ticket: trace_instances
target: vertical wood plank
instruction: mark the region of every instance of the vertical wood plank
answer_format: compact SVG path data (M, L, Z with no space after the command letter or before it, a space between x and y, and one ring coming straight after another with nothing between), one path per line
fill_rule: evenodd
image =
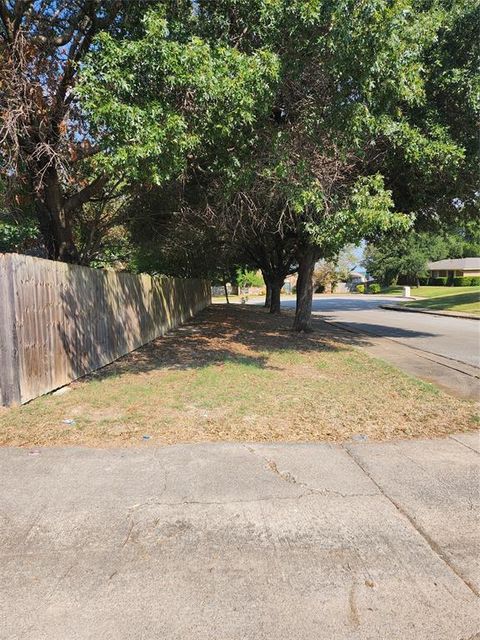
M14 311L14 286L11 255L0 255L0 373L0 403L7 406L21 403L18 357L18 350Z
M107 364L170 330L210 303L210 285L205 281L129 274L72 265L16 254L0 254L0 403L6 405L25 401L64 385L75 379Z

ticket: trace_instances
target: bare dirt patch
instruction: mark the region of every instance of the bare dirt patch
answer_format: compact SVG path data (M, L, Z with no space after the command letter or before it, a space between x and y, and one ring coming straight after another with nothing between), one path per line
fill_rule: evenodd
M368 337L342 332L318 320L315 333L304 336L290 332L291 317L272 317L261 308L217 305L207 309L189 323L168 335L158 339L87 378L72 384L72 393L42 397L24 406L0 412L0 444L25 446L62 445L123 446L208 441L287 441L346 440L359 433L372 439L428 437L478 428L478 407L473 403L451 397L432 385L406 375L383 361L372 358L356 347L368 342Z

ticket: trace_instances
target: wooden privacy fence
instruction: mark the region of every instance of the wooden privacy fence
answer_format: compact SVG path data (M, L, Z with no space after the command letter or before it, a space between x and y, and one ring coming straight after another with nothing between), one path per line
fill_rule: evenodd
M94 269L16 254L0 254L0 404L7 405L26 402L103 366L174 328L210 303L210 285L206 280L154 277Z

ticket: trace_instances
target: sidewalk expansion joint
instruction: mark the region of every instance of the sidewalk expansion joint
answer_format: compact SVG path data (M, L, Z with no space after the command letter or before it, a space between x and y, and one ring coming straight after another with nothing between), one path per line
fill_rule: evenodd
M448 557L441 548L431 537L415 520L405 509L383 490L382 486L376 481L368 471L345 445L341 445L351 458L369 479L373 482L380 492L409 523L425 541L431 549L444 563L465 585L478 598L480 594L476 587L467 579L462 574L451 562Z

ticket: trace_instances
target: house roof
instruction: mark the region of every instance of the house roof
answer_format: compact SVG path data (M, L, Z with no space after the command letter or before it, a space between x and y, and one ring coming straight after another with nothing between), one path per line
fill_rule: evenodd
M469 258L453 259L446 259L428 263L428 270L480 270L480 257L467 257Z

